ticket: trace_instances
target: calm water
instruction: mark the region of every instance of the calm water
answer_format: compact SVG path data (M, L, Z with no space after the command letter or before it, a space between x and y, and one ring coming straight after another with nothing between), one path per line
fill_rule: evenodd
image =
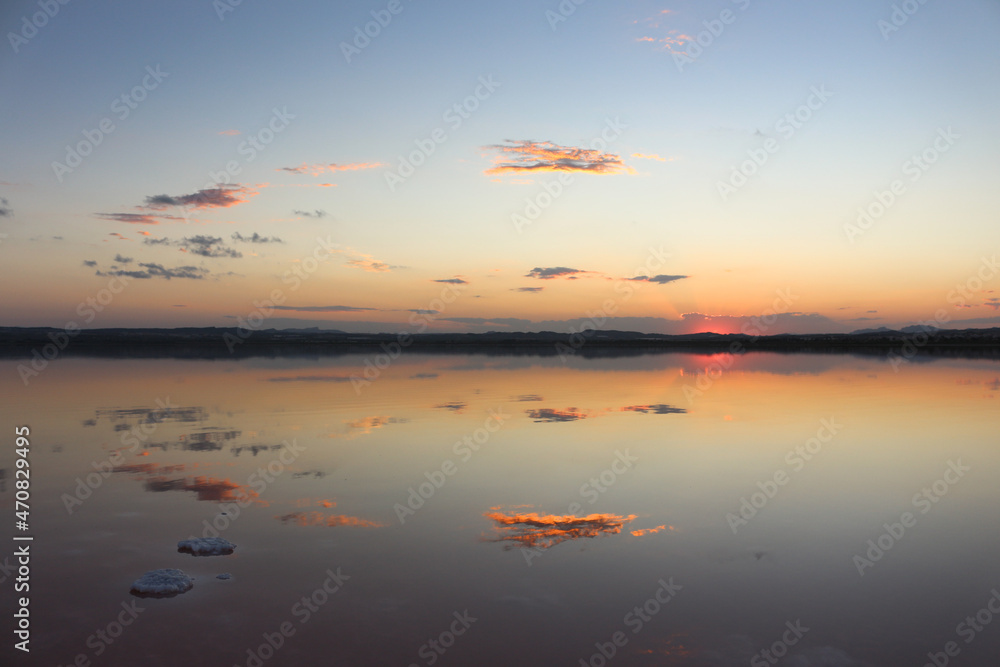
M215 361L58 359L25 389L11 360L0 363L6 445L2 451L4 520L14 522L14 425L31 427L31 649L17 664L174 665L879 665L925 665L932 653L954 665L995 665L1000 646L1000 591L1000 450L997 437L1000 367L993 362L943 359L892 367L877 358L751 354L721 373L703 374L711 356L660 355L600 360L479 356L403 356L358 392L348 378L363 371L365 357ZM168 600L131 597L130 582L156 568L179 568L196 578L193 590ZM239 545L232 556L198 558L176 552L176 541L215 532ZM3 572L4 654L10 651L12 572Z

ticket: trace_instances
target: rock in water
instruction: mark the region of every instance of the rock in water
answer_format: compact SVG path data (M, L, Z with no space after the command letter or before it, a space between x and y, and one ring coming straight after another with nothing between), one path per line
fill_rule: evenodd
M131 593L139 597L172 597L190 590L193 586L194 579L179 569L157 569L146 573L132 584Z
M179 552L189 553L196 556L206 556L227 555L234 552L236 545L222 538L216 537L210 537L208 538L197 538L178 542L177 546Z
M216 578L222 580L228 580L232 578L232 574L228 573L217 574Z

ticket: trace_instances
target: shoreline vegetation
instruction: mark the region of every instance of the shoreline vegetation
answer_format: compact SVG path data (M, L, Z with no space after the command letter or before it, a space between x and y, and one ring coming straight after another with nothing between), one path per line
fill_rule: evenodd
M267 329L249 332L235 327L141 328L112 328L69 331L56 328L0 327L0 358L51 357L53 352L58 355L134 358L160 357L206 359L295 356L334 356L378 351L396 355L403 352L546 356L616 357L658 353L739 354L746 352L799 353L843 353L910 358L924 356L1000 359L1000 327L962 330L935 329L879 330L840 334L791 334L761 335L704 333L681 335L652 334L607 330L588 330L575 334L551 332L425 333L389 333L367 334L315 329Z

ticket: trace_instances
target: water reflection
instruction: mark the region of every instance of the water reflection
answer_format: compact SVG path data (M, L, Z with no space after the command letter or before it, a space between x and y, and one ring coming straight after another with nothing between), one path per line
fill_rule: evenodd
M566 541L584 538L593 538L604 535L621 533L624 525L636 519L636 515L592 514L582 517L570 515L543 515L519 512L504 513L501 508L493 508L483 515L494 522L499 535L490 541L505 543L503 549L508 550L516 547L538 549L548 549Z
M810 629L777 665L867 667L923 664L951 641L962 642L954 665L992 666L1000 650L1000 634L987 625L966 645L955 626L980 610L1000 583L1000 485L996 485L1000 374L994 361L945 359L893 368L876 357L756 354L736 357L718 374L709 355L656 355L587 359L403 355L358 393L348 379L364 370L364 356L193 361L59 359L26 393L12 364L0 361L0 386L11 414L32 427L32 513L37 555L32 564L32 607L36 664L70 664L80 652L97 665L86 638L115 618L133 580L156 568L182 568L198 582L186 595L155 601L100 657L104 664L247 665L247 652L288 619L297 630L265 665L424 665L417 652L463 609L479 619L441 660L441 665L580 665L621 629L629 640L607 664L723 666L752 664L798 618ZM911 499L959 458L971 470L861 577L851 560L912 506ZM240 545L225 567L234 579L218 584L212 559L179 559L176 541L215 533ZM685 588L635 633L622 621L670 576ZM288 610L319 589L337 567L351 578L301 626ZM0 503L12 509L14 457L0 449ZM807 448L824 418L844 426L819 451ZM735 532L725 517L740 510L742 498L752 504ZM786 457L804 446L811 457L798 469ZM613 465L621 451L633 465ZM397 516L400 501L413 512Z

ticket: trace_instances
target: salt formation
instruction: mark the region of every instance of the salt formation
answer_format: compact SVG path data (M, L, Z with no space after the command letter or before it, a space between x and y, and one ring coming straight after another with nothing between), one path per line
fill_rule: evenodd
M177 546L179 552L191 553L196 556L204 556L227 555L234 552L236 545L222 538L216 537L209 537L207 538L196 538L178 542Z
M133 582L131 592L139 597L171 597L186 592L192 588L194 579L179 569L158 569L146 573L141 577Z

